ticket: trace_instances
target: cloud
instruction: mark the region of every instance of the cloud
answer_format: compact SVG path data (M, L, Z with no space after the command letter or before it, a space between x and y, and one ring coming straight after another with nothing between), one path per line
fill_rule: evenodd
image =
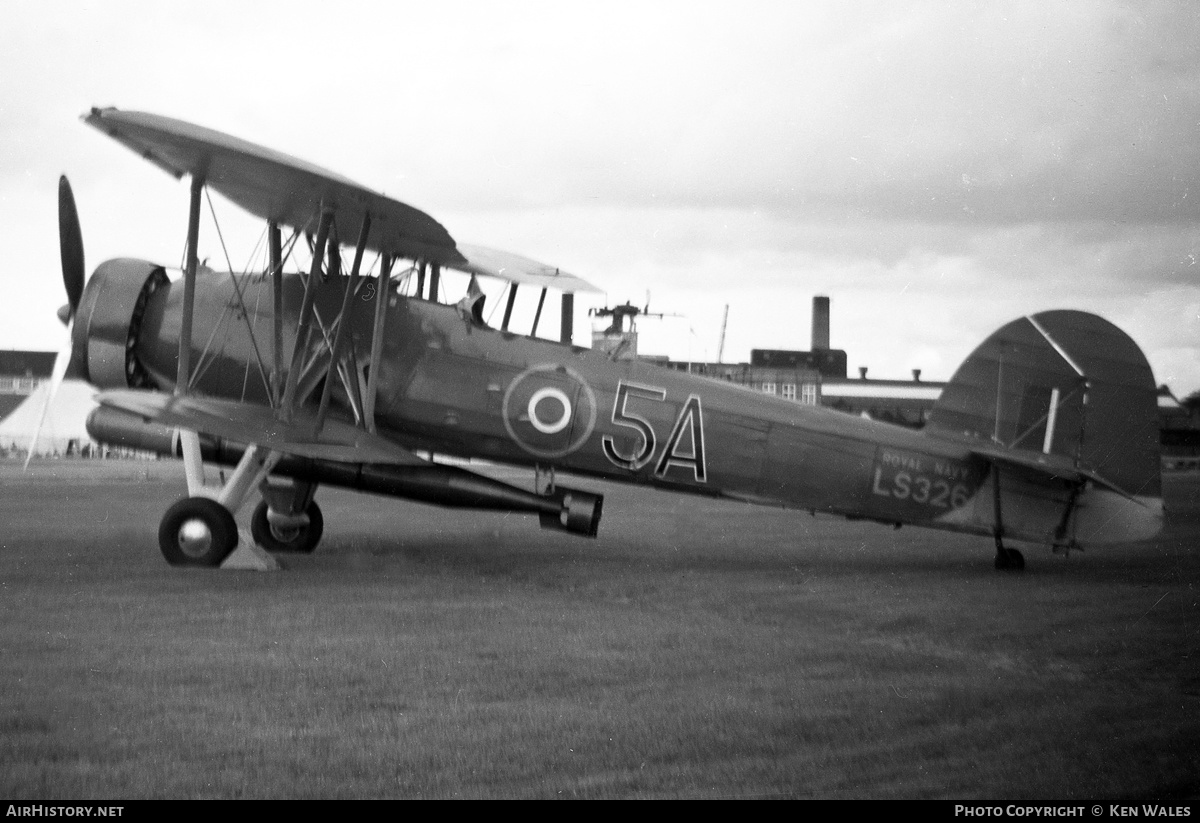
M731 303L727 353L744 358L751 347L806 348L810 295L834 297L834 341L877 372L903 376L912 365L945 376L985 334L1023 312L1070 305L1102 312L1123 326L1188 389L1200 386L1196 268L1200 101L1200 19L1188 3L865 3L852 8L816 3L415 3L379 4L110 2L99 6L19 4L8 10L11 33L0 62L8 82L0 92L0 215L8 241L0 345L57 345L58 269L53 197L58 174L67 170L76 186L89 263L128 253L175 264L182 249L187 188L76 121L89 106L111 104L184 118L308 159L427 210L462 241L488 244L547 260L602 284L614 301L641 301L649 287L657 307L689 314L689 325L647 325L646 347L680 356L713 344L725 303ZM231 247L253 247L262 227L228 229ZM206 227L203 253L220 261L224 253Z
M632 32L605 15L586 15L582 27L565 25L561 11L542 22L558 35L502 30L516 45L490 55L486 76L466 75L438 119L449 139L422 148L419 128L402 135L405 145L446 169L444 189L463 206L505 208L571 203L768 210L793 217L843 219L854 216L961 223L1107 219L1128 222L1190 221L1197 217L1195 187L1200 145L1188 138L1200 114L1200 85L1193 47L1200 24L1185 8L1159 4L1130 11L1120 6L1057 4L871 6L850 21L824 7L751 5L745 18L702 13L673 17L649 13Z

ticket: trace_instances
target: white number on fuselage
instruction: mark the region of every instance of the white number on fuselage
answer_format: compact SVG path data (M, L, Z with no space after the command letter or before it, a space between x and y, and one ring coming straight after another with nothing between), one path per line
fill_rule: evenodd
M635 431L640 445L631 453L621 453L612 434L602 437L602 448L608 460L619 467L634 471L640 470L652 462L657 446L657 435L651 422L628 407L632 398L653 402L666 402L666 389L623 382L618 383L611 419L612 424ZM685 401L673 425L665 446L655 466L654 474L663 479L673 466L691 468L695 482L707 483L707 474L702 402L698 395L692 394ZM690 441L690 448L680 449L685 440Z

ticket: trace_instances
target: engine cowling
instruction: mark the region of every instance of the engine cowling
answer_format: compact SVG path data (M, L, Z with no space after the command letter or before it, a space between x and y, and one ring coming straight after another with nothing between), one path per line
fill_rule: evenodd
M156 292L170 284L164 267L150 262L131 258L118 258L101 263L87 282L77 313L73 332L71 374L82 378L99 388L159 388L138 358L136 345L147 308Z

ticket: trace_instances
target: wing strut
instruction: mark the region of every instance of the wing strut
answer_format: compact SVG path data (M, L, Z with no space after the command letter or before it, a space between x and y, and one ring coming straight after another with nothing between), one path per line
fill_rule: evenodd
M191 181L186 264L184 274L184 292L180 334L178 343L177 372L175 391L176 396L187 395L190 379L192 334L194 318L195 284L198 265L198 247L201 194L206 179L203 174L194 174ZM180 440L189 495L196 496L202 492L205 484L199 438L195 431L180 430Z
M281 403L283 388L281 384L283 375L283 273L281 228L278 223L271 221L268 226L269 264L272 281L273 305L273 370L271 383L272 403L278 409Z
M186 265L184 273L184 293L182 310L181 329L178 347L177 378L175 390L176 396L186 394L190 378L191 352L196 277L198 265L198 243L201 194L205 182L203 175L195 175L191 182Z
M317 416L315 436L319 434L327 414L333 385L332 374L340 367L341 355L350 322L349 321L351 301L357 287L363 255L371 226L371 218L369 213L365 213L363 218L349 280L345 287L340 317L331 352L330 371L325 380Z
M375 306L371 353L368 368L368 382L363 407L363 416L368 432L376 433L374 415L380 369L387 303L388 284L393 263L392 255L383 254L376 284Z
M231 479L219 491L206 489L199 436L193 429L179 429L180 449L184 461L189 497L212 497L228 509L235 511L239 508L247 493L263 481L280 457L279 453L256 445L249 448L239 462ZM196 279L198 266L199 216L202 192L205 186L205 176L196 173L191 179L186 261L184 273L184 292L178 353L175 395L182 398L189 393ZM277 230L272 241L279 240ZM273 242L272 253L277 249L277 244ZM277 288L276 302L281 301Z
M531 336L536 337L539 323L547 293L547 287L543 287L541 290L531 332Z
M278 410L280 419L284 422L291 422L293 415L298 382L311 328L315 297L321 281L321 267L333 217L332 209L324 209L321 214L310 272L297 325L297 334L293 349L291 362L283 395Z
M510 284L510 289L501 327L502 331L507 331L513 310L518 289L518 284L514 282Z
M561 342L569 345L573 344L574 299L574 293L563 292L561 296L562 301L561 308Z

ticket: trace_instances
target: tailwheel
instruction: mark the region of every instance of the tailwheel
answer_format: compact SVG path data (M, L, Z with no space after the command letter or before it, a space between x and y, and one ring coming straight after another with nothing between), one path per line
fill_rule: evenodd
M251 532L256 542L266 550L273 552L308 554L314 551L323 534L323 516L315 501L309 501L302 514L273 513L265 499L258 504L251 518Z
M159 542L162 553L169 564L179 566L218 567L238 544L238 530L232 513L217 501L203 497L189 497L178 501L169 508L164 515L159 527Z
M997 571L1024 571L1024 559L1022 554L1019 550L1007 548L1003 545L1002 529L998 526L993 533L996 550L994 566Z
M995 463L992 468L993 476L993 490L994 524L993 534L996 550L994 566L997 571L1024 571L1024 558L1020 551L1006 548L1003 544L1004 528L1002 514L1002 502L1000 482L1000 465Z
M1018 550L998 547L995 559L995 569L999 571L1024 571L1024 559L1022 553Z

